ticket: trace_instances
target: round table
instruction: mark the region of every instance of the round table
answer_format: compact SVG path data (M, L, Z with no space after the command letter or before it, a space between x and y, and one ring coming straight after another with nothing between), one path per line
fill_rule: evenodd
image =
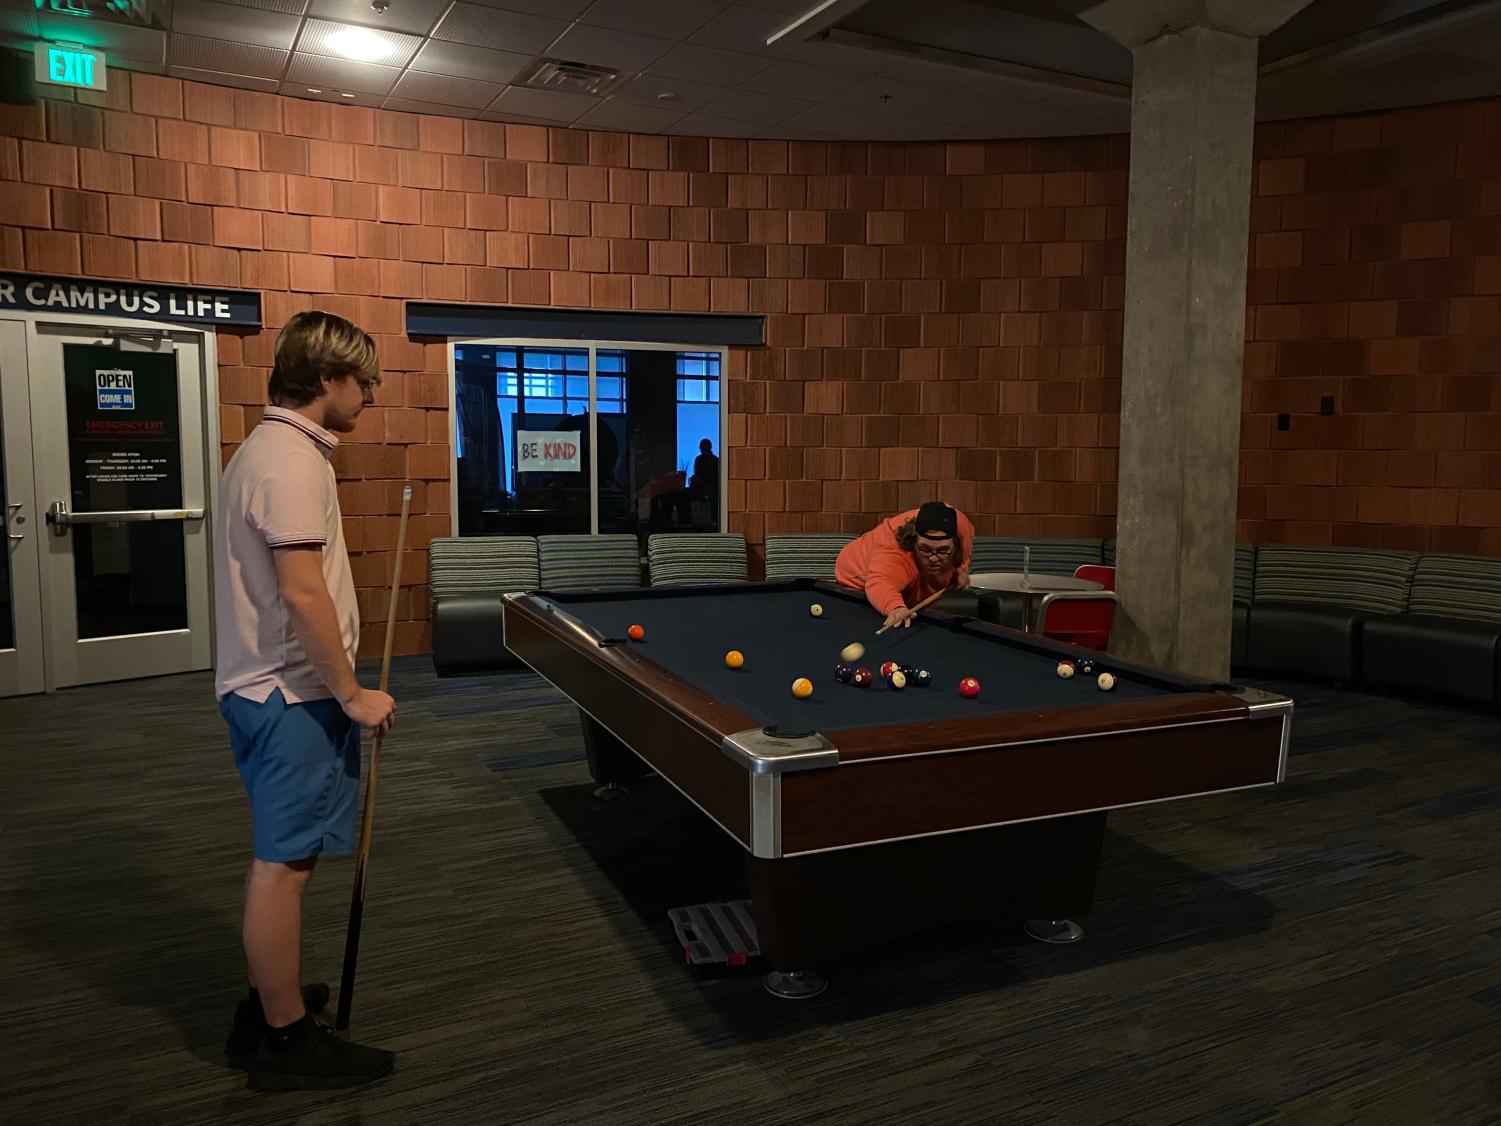
M1063 591L1096 591L1104 589L1100 582L1072 577L1047 574L1026 574L1019 572L983 572L970 575L971 585L975 588L1017 595L1021 597L1024 632L1034 632L1034 613L1037 602L1048 594Z

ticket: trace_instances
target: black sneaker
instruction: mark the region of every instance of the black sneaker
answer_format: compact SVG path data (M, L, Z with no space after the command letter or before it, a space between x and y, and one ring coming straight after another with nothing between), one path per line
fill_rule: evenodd
M244 1070L251 1066L267 1025L259 1004L242 999L236 1007L231 1029L226 1040L224 1051L226 1059L230 1066ZM315 1016L324 1011L330 998L330 987L324 983L312 983L302 986L302 996L308 1015Z
M286 1047L273 1047L270 1034L264 1036L249 1069L248 1087L262 1091L318 1089L359 1086L381 1078L393 1071L395 1060L394 1052L350 1043L340 1038L332 1028L308 1016L292 1028Z

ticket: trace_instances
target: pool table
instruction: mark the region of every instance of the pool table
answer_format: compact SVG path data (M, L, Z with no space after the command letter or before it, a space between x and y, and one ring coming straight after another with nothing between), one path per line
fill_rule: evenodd
M874 636L882 620L859 594L824 582L801 581L507 596L504 612L505 645L578 705L592 776L617 787L655 771L740 844L745 854L760 945L778 980L796 990L842 956L925 928L981 918L1056 920L1075 935L1070 919L1089 912L1108 809L1275 784L1285 773L1293 703L1270 693L1181 676L966 618L924 610L915 625ZM864 689L834 679L842 648L858 639L877 680ZM1059 678L1058 662L1090 656L1118 679L1114 691L1101 691L1094 677ZM929 669L931 684L892 690L878 675L884 660ZM979 696L963 698L957 684L966 676L980 680ZM792 694L798 676L814 682L811 697ZM732 670L723 659L732 648L744 654L744 666ZM639 642L627 637L633 624L645 629Z

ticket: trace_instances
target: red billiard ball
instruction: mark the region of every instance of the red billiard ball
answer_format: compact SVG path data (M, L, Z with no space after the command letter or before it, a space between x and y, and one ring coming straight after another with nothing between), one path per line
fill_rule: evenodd
M888 660L880 665L880 674L883 679L889 679L893 670L895 670L899 667L896 662Z
M873 675L869 669L864 667L859 667L853 674L852 680L853 684L859 687L865 687L870 685L873 681Z
M973 698L978 696L980 692L980 684L977 679L971 677L967 677L960 681L959 690L959 694L965 698Z
M644 640L645 630L640 624L634 624L629 627L627 632L630 639L636 641Z

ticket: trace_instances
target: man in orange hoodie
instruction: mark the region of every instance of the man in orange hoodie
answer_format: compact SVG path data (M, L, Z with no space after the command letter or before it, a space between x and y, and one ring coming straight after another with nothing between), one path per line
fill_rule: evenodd
M974 537L973 525L963 513L941 501L929 501L920 507L889 518L842 549L836 563L836 579L843 586L864 591L870 604L885 616L885 626L909 625L916 613L911 608L936 591L950 588L965 589L969 586L968 568Z

